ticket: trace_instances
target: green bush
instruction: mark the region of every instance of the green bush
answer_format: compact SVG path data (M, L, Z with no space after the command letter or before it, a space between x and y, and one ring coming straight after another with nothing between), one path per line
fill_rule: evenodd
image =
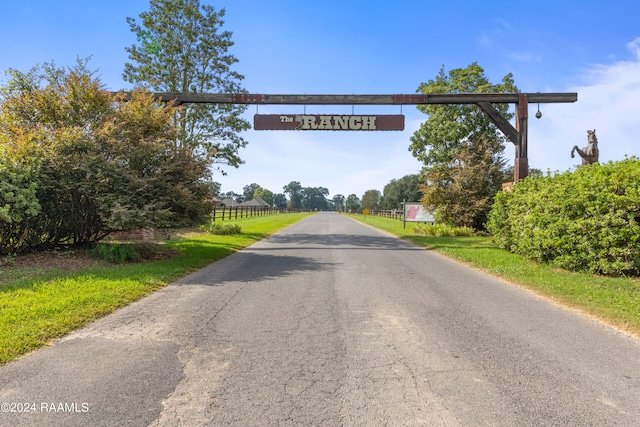
M414 231L415 234L419 234L438 237L449 236L457 237L462 236L469 236L473 234L473 229L469 227L464 227L452 226L444 224L436 223L431 224L416 224Z
M114 231L156 227L179 227L200 224L211 209L210 157L190 148L175 144L177 128L173 126L176 109L157 102L151 94L141 89L132 91L126 101L122 92L114 96L103 90L100 80L86 68L86 61L79 60L76 66L68 69L45 63L25 73L9 69L10 80L0 87L0 241L0 255L69 246L86 247L94 244Z
M201 226L200 229L209 233L218 235L241 234L241 228L238 224L219 221L218 222L211 220L208 224Z
M139 261L141 257L140 254L134 245L123 243L121 244L99 243L94 250L95 256L101 259L103 259L110 263L119 264L127 262L134 262Z
M553 176L531 177L517 184L511 193L504 192L497 195L490 213L487 227L500 247L526 256L535 261L548 262L563 269L609 275L638 275L640 269L640 159L632 157L622 161L580 167L574 172L567 172Z

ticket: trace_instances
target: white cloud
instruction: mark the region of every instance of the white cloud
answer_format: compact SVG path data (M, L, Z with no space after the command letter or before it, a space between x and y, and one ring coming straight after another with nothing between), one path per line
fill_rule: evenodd
M569 154L573 145L586 146L587 129L596 129L599 142L600 162L623 160L626 155L640 156L640 107L640 38L637 38L627 45L632 55L629 60L604 65L595 65L582 76L583 84L566 90L578 93L578 101L574 104L547 104L539 106L543 116L542 120L529 119L529 166L541 169L565 171L581 163L579 158L571 159Z

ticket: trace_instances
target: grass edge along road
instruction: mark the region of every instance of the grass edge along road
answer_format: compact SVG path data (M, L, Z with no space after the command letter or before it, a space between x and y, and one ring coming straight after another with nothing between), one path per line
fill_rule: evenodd
M414 223L407 223L404 230L402 221L374 216L350 215L351 218L378 229L383 230L425 248L434 250L441 254L533 292L538 295L549 299L561 305L597 319L615 328L640 338L640 278L596 276L588 273L580 273L564 271L550 266L533 262L520 255L514 254L502 249L495 245L490 237L436 237L413 234Z
M0 270L0 364L7 363L29 352L37 349L66 334L116 310L144 297L174 281L215 261L225 257L270 235L310 215L302 213L291 213L247 218L233 221L242 227L242 234L218 235L199 233L163 243L168 247L178 251L178 255L165 260L117 265L105 265L97 262L92 266L73 271L58 270L44 271L33 269L27 273L14 274Z

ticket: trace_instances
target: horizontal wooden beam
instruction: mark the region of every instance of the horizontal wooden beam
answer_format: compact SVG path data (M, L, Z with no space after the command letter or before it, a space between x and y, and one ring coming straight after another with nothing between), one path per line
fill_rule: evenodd
M176 104L200 103L293 105L299 104L308 105L413 105L436 104L467 104L488 103L518 103L520 93L482 93L460 94L429 94L349 95L318 95L236 94L188 93L154 93L155 97L166 102L172 101ZM577 93L528 93L529 103L571 103L577 101Z

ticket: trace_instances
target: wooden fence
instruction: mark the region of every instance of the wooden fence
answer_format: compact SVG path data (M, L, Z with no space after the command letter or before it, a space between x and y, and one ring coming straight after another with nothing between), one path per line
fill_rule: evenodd
M224 207L214 207L214 208L210 216L213 221L221 220L220 221L236 219L257 216L270 215L279 213L287 210L286 209L278 208L251 206L244 206L228 207L222 206Z
M403 220L403 216L404 214L402 210L379 210L373 212L373 215L375 215L383 217L396 219Z

